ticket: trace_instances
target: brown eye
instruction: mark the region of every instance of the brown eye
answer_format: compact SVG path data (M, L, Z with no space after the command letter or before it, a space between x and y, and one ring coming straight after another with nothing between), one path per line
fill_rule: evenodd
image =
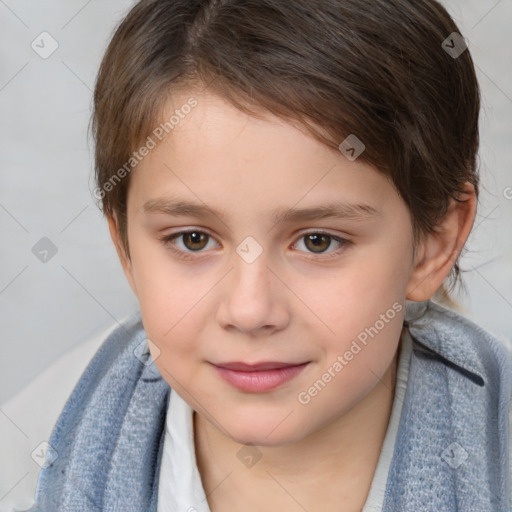
M338 257L347 247L351 245L352 241L324 232L311 232L302 235L294 245L303 252L307 252L310 256L315 254L322 258ZM303 244L304 248L300 247Z
M167 236L162 239L163 244L177 254L179 254L186 258L193 252L202 253L207 246L209 241L213 241L212 237L207 233L196 230L189 231L184 231Z
M192 251L202 250L206 246L205 239L206 243L210 235L196 231L184 233L179 236L183 236L183 242L186 248Z
M333 238L328 235L324 234L309 234L305 235L306 247L314 252L323 253L331 244L331 239Z

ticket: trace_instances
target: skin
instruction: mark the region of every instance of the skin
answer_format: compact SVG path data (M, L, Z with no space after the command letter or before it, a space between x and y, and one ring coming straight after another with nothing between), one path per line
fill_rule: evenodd
M454 202L436 231L421 239L413 259L412 223L408 209L386 177L360 159L350 162L343 154L321 144L304 131L268 113L262 120L247 115L207 91L193 93L199 103L132 172L127 202L129 258L121 246L115 216L108 219L110 231L131 289L137 296L155 364L170 386L194 409L196 459L211 511L240 510L323 510L360 511L367 498L390 417L396 379L398 348L407 299L420 302L431 298L447 276L467 238L475 218L477 196L469 183L461 203ZM255 362L262 361L310 362L300 374L277 389L261 393L242 392L224 381L211 363L234 361ZM335 200L370 205L380 213L362 218L330 218L275 224L269 212L275 208L302 208L319 206ZM394 303L404 307L307 405L296 398L326 372L366 327L372 326ZM149 200L172 197L207 205L223 213L223 217L172 216L164 212L143 210ZM251 264L235 250L250 235L263 251ZM262 456L253 467L246 467L236 455L245 443ZM167 102L164 118L190 98L190 92L176 95ZM183 235L166 242L161 239L191 228L211 236L193 239ZM328 234L317 247L306 238L310 233ZM349 240L345 246L328 235Z

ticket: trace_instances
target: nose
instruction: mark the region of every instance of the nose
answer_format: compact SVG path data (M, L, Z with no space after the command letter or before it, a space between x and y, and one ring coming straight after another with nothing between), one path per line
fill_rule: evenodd
M276 271L269 267L265 252L254 261L250 263L235 253L232 258L233 268L223 281L222 297L217 314L218 323L225 329L236 330L253 336L262 335L267 336L273 332L285 329L290 320L287 304L287 292L289 297L289 292Z

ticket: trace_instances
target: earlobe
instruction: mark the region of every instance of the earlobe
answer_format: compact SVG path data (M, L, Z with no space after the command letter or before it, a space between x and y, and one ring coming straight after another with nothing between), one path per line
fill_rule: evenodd
M132 264L130 258L127 254L121 241L117 218L114 211L113 215L108 215L107 218L111 239L115 247L124 273L134 294L137 296L136 286L133 274Z
M421 301L430 300L449 274L461 252L471 231L476 213L477 199L474 186L467 182L463 188L464 192L457 200L453 199L445 216L438 224L433 232L426 234L419 245L413 268L406 291L406 299L414 301Z

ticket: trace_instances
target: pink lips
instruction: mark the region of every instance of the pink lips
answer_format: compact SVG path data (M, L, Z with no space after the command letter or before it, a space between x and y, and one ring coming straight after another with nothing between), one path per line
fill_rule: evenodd
M249 364L238 362L222 363L214 365L223 379L241 391L250 392L264 392L275 388L285 383L300 373L309 363L303 363L299 364L278 362L265 362L254 364Z

